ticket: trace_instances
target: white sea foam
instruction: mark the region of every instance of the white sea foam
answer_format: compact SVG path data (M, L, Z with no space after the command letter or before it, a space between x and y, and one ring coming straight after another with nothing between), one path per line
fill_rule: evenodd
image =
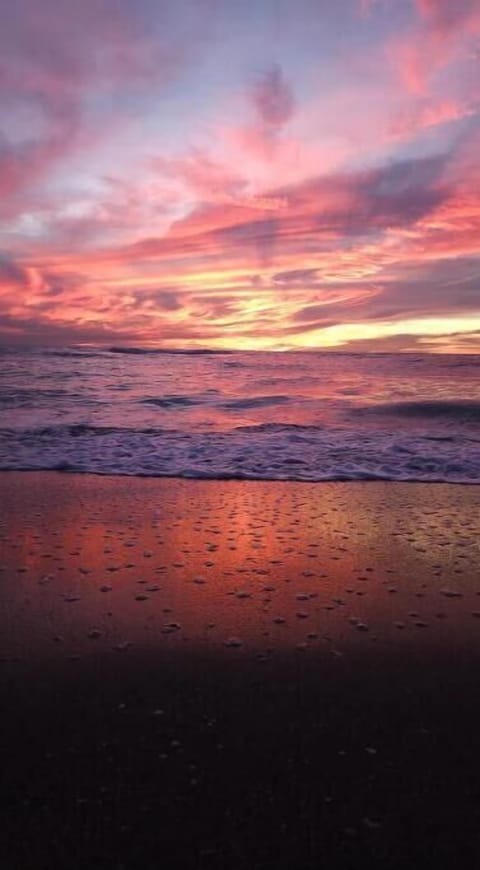
M480 442L461 435L438 441L428 437L400 436L384 431L367 434L330 429L326 430L281 426L247 427L235 431L204 434L168 430L138 431L61 426L39 430L4 431L0 433L0 464L3 469L52 469L99 473L193 478L302 480L307 481L380 479L406 481L446 481L464 483L480 483Z

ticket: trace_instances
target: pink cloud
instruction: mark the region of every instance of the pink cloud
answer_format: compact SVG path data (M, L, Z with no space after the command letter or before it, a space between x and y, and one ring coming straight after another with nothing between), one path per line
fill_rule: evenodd
M177 157L157 157L152 160L153 168L165 175L172 175L182 183L188 191L204 201L213 201L222 200L226 198L240 196L246 187L246 180L239 171L215 159L199 148L192 148L185 156Z
M411 93L419 95L427 93L429 83L437 73L458 59L463 59L469 56L471 38L480 35L480 9L476 0L415 0L419 24L408 34L392 41L387 49L398 75Z
M3 3L0 33L0 113L7 119L0 142L0 181L1 213L10 217L21 211L32 194L32 186L46 182L74 154L90 154L101 139L112 135L115 126L119 134L128 123L128 115L122 105L123 98L149 87L159 93L191 60L208 31L211 16L208 3L190 9L186 21L175 17L175 4L162 4L160 17L166 26L152 31L149 25L148 7L123 0L85 0L81 3L65 5L61 0L20 0L15 5ZM99 117L102 100L106 111Z
M286 79L280 64L273 64L262 73L246 91L245 98L247 113L251 118L226 130L221 131L225 141L232 147L248 159L259 162L264 165L274 159L278 167L278 160L285 159L286 153L291 147L292 143L291 137L286 136L286 129L295 116L297 108L291 85Z
M465 25L472 24L474 19L478 13L478 5L476 0L416 0L416 6L420 17L424 20L431 30L440 37L449 39L452 35L452 32Z
M451 99L445 99L437 101L422 99L410 105L396 115L389 126L389 132L394 136L408 137L424 130L444 124L464 119L475 115L479 109L475 106Z

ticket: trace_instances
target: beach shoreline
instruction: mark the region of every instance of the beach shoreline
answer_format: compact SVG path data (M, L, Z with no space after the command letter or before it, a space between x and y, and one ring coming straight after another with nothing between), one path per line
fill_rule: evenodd
M235 482L8 472L1 474L2 694L4 698L5 792L9 807L2 833L3 853L14 868L41 870L58 866L107 868L194 867L357 867L362 860L379 867L425 866L430 860L468 866L478 850L478 800L479 706L476 689L480 650L480 489L455 484Z

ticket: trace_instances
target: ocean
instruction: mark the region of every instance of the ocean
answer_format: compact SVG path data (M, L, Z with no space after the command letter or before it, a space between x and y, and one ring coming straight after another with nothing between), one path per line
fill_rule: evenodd
M320 481L325 480L380 480L480 483L480 355L294 352L161 352L130 348L84 348L0 350L0 469L49 469L113 475L167 476L189 478Z

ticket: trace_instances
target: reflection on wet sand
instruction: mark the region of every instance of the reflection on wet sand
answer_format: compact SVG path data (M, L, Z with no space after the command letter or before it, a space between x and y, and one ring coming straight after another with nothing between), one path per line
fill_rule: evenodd
M92 477L43 473L15 474L3 474L2 581L2 641L4 658L72 657L178 647L257 656L261 660L289 649L339 658L361 649L454 648L478 643L480 628L480 586L478 578L479 492L476 488L404 484L217 482Z

